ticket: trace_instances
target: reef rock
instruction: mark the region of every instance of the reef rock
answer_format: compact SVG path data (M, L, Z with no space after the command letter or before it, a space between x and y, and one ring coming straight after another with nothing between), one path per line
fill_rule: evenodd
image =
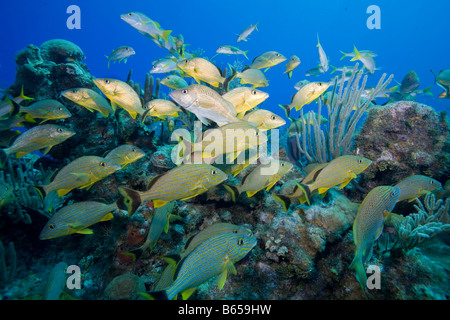
M445 112L438 114L431 107L412 101L401 101L382 106L374 106L369 112L367 119L360 132L355 139L355 149L358 154L374 161L362 174L359 183L370 189L380 185L389 185L394 184L406 177L415 174L422 174L440 180L449 166L450 162L449 130Z
M76 45L70 41L59 39L54 39L45 42L39 47L31 44L17 54L15 58L17 71L14 84L7 91L13 96L18 96L23 86L25 94L38 100L47 99L57 99L61 91L72 88L79 87L94 88L92 78L86 66L82 61L85 57L83 51Z
M127 273L116 277L110 282L106 288L104 293L106 298L113 300L124 300L122 299L130 300L134 300L139 298L139 292L145 292L146 290L144 282L137 276L131 273Z

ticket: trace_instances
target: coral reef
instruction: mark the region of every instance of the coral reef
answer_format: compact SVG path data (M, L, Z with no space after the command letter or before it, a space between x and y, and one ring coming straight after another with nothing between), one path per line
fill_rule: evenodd
M145 285L143 281L139 277L131 273L127 273L116 277L109 283L104 292L105 298L113 300L135 300L139 298L139 292L145 292Z
M360 183L370 189L380 185L391 185L413 174L422 174L436 179L441 180L450 164L449 127L444 113L438 114L430 107L416 102L408 101L401 101L382 106L375 106L370 109L368 116L359 133L355 138L355 149L358 154L372 160L372 165L363 172Z

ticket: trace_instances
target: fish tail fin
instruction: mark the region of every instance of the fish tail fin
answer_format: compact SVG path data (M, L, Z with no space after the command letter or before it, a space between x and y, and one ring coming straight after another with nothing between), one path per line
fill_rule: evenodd
M254 28L255 26L255 30L259 32L258 28L257 30L257 26L259 22L259 21L255 24Z
M24 87L22 84L20 96L19 97L24 100L34 100L34 98L29 97L24 94Z
M361 54L360 53L357 49L355 45L354 47L354 51L353 52L355 53L355 57L354 57L349 61L355 61L360 59L361 58Z
M120 209L129 211L128 212L128 216L130 216L138 209L141 204L141 200L140 193L137 191L127 188L123 187L119 187L118 190L121 195L121 196L117 201L117 205Z
M33 188L36 190L40 197L42 201L43 201L47 194L47 193L44 186L34 186Z
M289 116L291 109L289 105L283 105L279 104L280 107L284 109L286 116L287 117L289 118Z
M271 194L274 199L282 204L284 211L287 212L291 203L291 201L289 197L281 195L273 194L273 193Z
M306 185L302 185L304 184L297 183L298 188L300 188L302 190L305 197L305 199L309 206L310 205L311 205L310 201L311 193L310 188Z
M355 270L356 273L355 276L361 287L364 292L365 292L365 288L367 284L367 275L364 268L362 261L362 259L360 255L355 255L355 256L352 262L349 267L351 269Z
M243 54L248 61L248 58L246 54L248 51L247 49L247 51L243 51Z
M319 36L317 32L317 36L318 44L317 43L316 47L320 47L320 45Z
M10 118L14 116L20 112L20 105L18 103L11 99L8 99L11 105L11 112L10 110L9 116Z
M342 51L339 51L344 55L339 59L342 60L347 57L347 53L346 53Z
M240 194L240 193L237 187L233 186L228 186L230 185L223 184L223 185L227 191L229 191L231 195L233 201L235 204L237 200Z
M171 34L172 30L165 30L162 32L162 36L161 36L164 40L165 42L169 42L168 40L168 36Z
M225 92L228 92L229 83L235 78L237 74L237 70L232 68L232 66L228 64L229 67L231 72L231 75L224 80L223 87L224 85Z
M329 66L334 70L329 74L334 74L332 73L336 72L337 69L338 68L332 65Z
M289 79L291 79L292 75L292 71L289 71L287 74Z

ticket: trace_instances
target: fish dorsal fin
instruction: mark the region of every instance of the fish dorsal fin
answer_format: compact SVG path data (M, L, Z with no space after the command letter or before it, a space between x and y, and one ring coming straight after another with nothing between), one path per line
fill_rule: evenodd
M195 236L196 235L194 235L190 237L187 241L183 249L184 252L188 247L189 245L192 241Z
M162 175L158 175L154 177L149 181L149 182L147 186L147 190L151 190L150 189Z

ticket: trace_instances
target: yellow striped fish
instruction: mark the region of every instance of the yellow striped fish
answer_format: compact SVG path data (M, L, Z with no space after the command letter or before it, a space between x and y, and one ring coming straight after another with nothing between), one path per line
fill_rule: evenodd
M61 93L62 96L79 105L84 107L91 112L96 111L100 112L103 116L107 117L111 114L115 114L113 109L105 98L94 90L86 88L74 88L72 89L66 90Z
M251 122L257 124L258 130L265 131L280 127L286 124L286 122L284 119L270 111L263 109L258 109L246 114L241 120Z
M364 171L372 162L372 161L363 157L352 155L344 155L346 156L341 156L333 160L319 172L313 183L298 185L304 190L306 201L310 206L310 198L313 192L317 190L319 194L323 195L331 188L340 185L339 189L343 188L353 179L357 177L357 175Z
M264 73L260 70L259 69L246 67L241 72L237 72L235 75L236 78L240 78L241 79L240 84L251 84L252 88L263 87L267 87L269 84L269 80L265 77Z
M248 236L253 236L252 231L244 227L228 223L216 223L209 226L193 236L188 239L182 251L179 255L171 256L167 256L163 258L168 264L168 265L163 272L160 279L154 289L154 291L159 291L169 287L173 282L173 275L175 271L178 262L179 262L190 253L200 245L209 239L220 234L225 233L234 233L243 235Z
M222 95L224 99L232 103L235 108L238 118L242 118L243 115L248 111L254 108L266 100L269 96L269 94L260 90L244 86L240 86L242 87L237 87L229 91Z
M223 84L225 82L226 78L222 76L221 70L212 63L205 59L198 57L182 60L177 63L178 68L187 74L195 79L195 80L199 85L203 81L215 87L219 87L219 84Z
M148 190L142 192L123 187L118 187L121 197L118 201L119 207L128 211L129 216L133 214L143 201L149 200L153 200L154 208L160 207L171 201L178 200L185 200L196 196L205 192L209 189L221 183L227 179L227 175L220 170L208 164L184 164L170 170L164 174L153 178L148 186Z
M295 55L293 55L288 61L286 65L286 69L284 73L287 73L289 78L290 80L292 75L293 70L299 66L301 62L299 58Z
M42 240L51 239L76 233L85 234L93 234L92 230L88 228L90 226L101 221L106 221L110 220L114 217L111 212L117 209L116 203L108 204L92 201L85 201L72 204L64 207L59 210L52 216L44 227L39 237Z
M168 94L172 99L188 111L194 113L199 120L205 125L209 125L209 121L214 121L219 127L232 122L242 121L236 117L236 111L233 105L213 89L204 85L194 84L187 87L172 91Z
M147 115L158 118L162 120L166 120L168 116L174 117L178 117L178 112L183 111L176 104L169 100L163 99L153 99L146 103L143 108L146 110L143 116L142 122L144 122Z
M235 122L213 129L206 130L199 141L193 143L180 136L180 142L177 148L177 158L176 163L179 163L180 159L183 161L192 161L197 164L205 159L211 159L211 163L216 160L219 156L226 155L226 163L232 163L242 153L247 150L264 144L268 141L267 136L252 123L251 122ZM199 154L194 153L199 152Z
M425 194L442 187L442 184L438 181L432 178L422 175L413 175L402 180L394 186L399 188L401 192L398 201L409 200L409 203L415 199L420 197Z
M242 192L246 192L248 197L251 197L264 188L268 191L293 167L292 163L276 159L272 159L268 164L259 164L246 176L242 180L240 184L236 186L223 185L231 194L233 200L235 203Z
M43 119L41 124L49 120L65 119L71 117L72 115L70 112L63 104L56 100L50 99L45 100L41 100L34 103L27 107L21 106L19 111L27 114L26 119L30 118L37 119Z
M116 79L98 78L93 80L96 86L110 99L114 111L116 108L116 106L120 106L128 112L133 119L136 119L137 114L143 115L145 111L142 106L141 100L139 96L133 89L133 88L126 83Z
M53 180L49 184L36 187L43 199L50 192L56 190L59 197L61 197L76 188L88 188L96 182L121 169L121 167L115 163L102 157L94 156L83 156L74 160L59 170L56 174Z
M125 144L120 146L119 146L107 153L104 158L117 164L121 166L123 170L128 164L136 161L145 156L145 152L139 148L129 144Z
M265 73L269 68L278 64L285 61L286 57L283 55L275 51L269 51L258 56L253 60L251 65L249 67L251 68L260 69L264 69Z
M292 97L289 105L279 105L286 111L286 116L289 117L290 111L295 108L298 111L304 106L312 102L324 93L328 88L330 84L326 82L310 82L301 87Z
M257 243L256 237L233 233L222 233L207 240L195 249L178 264L175 274L175 281L170 287L163 291L150 293L154 298L162 298L171 300L181 292L183 300L188 299L198 286L212 278L217 276L218 289L222 289L229 273L236 274L236 270L234 264L242 259L254 248Z
M393 209L397 202L401 192L399 188L387 186L380 186L371 190L364 199L359 208L353 226L353 237L356 248L355 252L355 256L349 268L356 270L356 277L363 290L366 286L367 282L367 276L363 264L371 258L373 246L374 242L378 239L382 232L384 224L384 217Z
M15 153L17 158L22 157L27 154L34 151L43 149L43 153L47 154L53 146L63 142L74 135L75 131L56 125L46 124L44 125L39 125L31 128L18 136L10 147L6 148L0 150L0 164L3 166L8 156Z

